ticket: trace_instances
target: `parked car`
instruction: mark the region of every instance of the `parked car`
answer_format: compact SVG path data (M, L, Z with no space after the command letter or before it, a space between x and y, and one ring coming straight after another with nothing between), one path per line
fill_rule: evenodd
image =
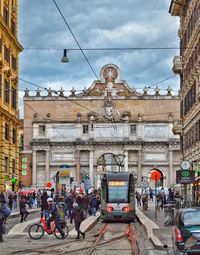
M194 207L196 208L191 208L179 209L176 214L172 236L172 240L174 253L175 255L186 254L200 254L200 207ZM193 247L191 247L186 253L185 243L189 237L190 237L193 236L197 238L197 241Z

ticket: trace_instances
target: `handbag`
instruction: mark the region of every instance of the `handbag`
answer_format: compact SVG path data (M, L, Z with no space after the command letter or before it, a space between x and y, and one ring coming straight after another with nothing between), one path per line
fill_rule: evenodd
M4 217L6 217L6 218L10 216L11 212L11 211L5 204L2 209L2 214L3 212Z

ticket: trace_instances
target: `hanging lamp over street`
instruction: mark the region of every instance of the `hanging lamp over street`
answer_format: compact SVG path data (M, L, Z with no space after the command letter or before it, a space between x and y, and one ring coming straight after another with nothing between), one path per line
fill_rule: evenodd
M67 49L64 49L63 52L63 56L61 60L62 63L68 63L69 61L68 57L67 56Z

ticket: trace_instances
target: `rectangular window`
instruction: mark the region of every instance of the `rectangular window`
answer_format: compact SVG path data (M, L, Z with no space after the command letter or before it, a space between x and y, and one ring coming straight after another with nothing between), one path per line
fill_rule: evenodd
M7 62L10 63L10 51L5 45L4 50L4 57Z
M16 170L16 163L15 159L12 159L12 174L15 174Z
M12 98L11 105L12 103L12 108L16 109L16 90L13 86L12 88Z
M87 125L83 125L83 134L88 134L89 126Z
M10 92L10 88L9 81L5 80L4 96L4 101L9 104L10 100L9 98Z
M5 139L8 140L9 140L9 126L6 122L5 124Z
M4 8L4 20L7 26L8 24L9 26L9 12L7 8L5 6Z
M17 68L16 63L16 59L13 55L12 57L12 66L13 70L17 71L16 70L16 66Z
M13 132L12 137L12 143L15 144L16 144L16 130L17 129L13 128L13 130L12 134Z
M11 23L11 30L14 35L16 34L16 24L14 20L12 18Z
M5 157L4 162L4 173L8 173L9 165L9 161L8 157Z
M130 133L131 135L135 135L136 133L136 125L135 124L131 124L130 127Z
M45 125L39 125L39 135L45 135Z

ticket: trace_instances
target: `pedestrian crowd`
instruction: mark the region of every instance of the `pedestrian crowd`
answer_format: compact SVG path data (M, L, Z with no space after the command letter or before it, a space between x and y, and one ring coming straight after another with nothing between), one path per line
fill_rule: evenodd
M101 201L99 192L96 190L89 194L84 194L82 190L78 193L74 190L71 190L68 192L61 193L57 192L52 188L51 190L39 190L30 192L9 192L7 193L1 192L0 197L0 242L3 242L4 224L6 223L5 210L2 208L7 208L11 213L15 208L19 208L20 216L21 216L20 221L21 223L25 221L29 214L27 208L31 209L36 208L41 209L41 218L45 217L47 223L47 227L50 228L51 226L51 221L55 221L56 226L62 235L65 236L60 226L61 219L60 214L58 207L59 204L62 204L63 209L62 210L64 214L64 218L67 217L70 221L70 223L74 222L77 233L77 239L80 239L80 233L84 239L86 235L80 231L80 226L82 221L89 215L95 216L96 212L100 210L100 205ZM46 217L48 212L49 217Z
M183 199L178 189L169 188L167 193L164 187L157 191L156 198L151 186L147 191L147 189L142 192L142 195L140 192L136 191L136 198L137 206L140 207L142 206L142 208L145 212L148 208L148 204L151 200L153 202L155 196L156 202L156 207L158 211L163 210L163 209L166 204L170 204L171 203L176 205L174 206L178 208L182 207Z

